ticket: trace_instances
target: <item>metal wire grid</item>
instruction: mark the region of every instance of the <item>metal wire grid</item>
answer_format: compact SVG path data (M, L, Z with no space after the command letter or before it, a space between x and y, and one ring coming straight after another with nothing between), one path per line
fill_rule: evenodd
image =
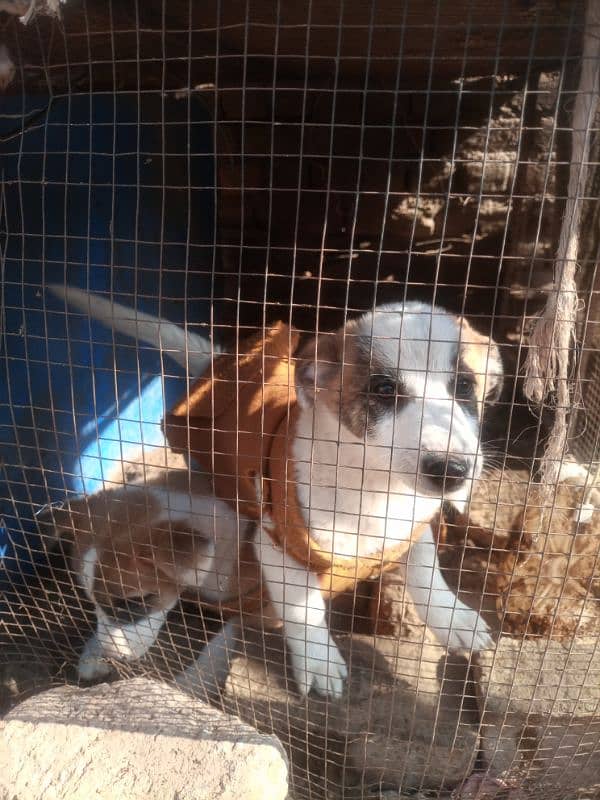
M195 211L190 199L195 188L215 189L214 246L203 270L211 278L209 291L185 299L211 303L210 322L217 336L234 345L248 331L280 317L310 332L330 328L352 312L367 309L383 299L425 294L477 319L504 342L510 388L504 396L505 423L492 445L501 488L510 482L508 466L519 462L519 439L532 456L545 432L543 416L529 417L515 377L525 343L523 323L539 308L539 288L552 265L552 224L560 215L560 170L568 159L559 138L568 132L567 105L581 19L579 3L557 16L533 21L527 54L510 58L518 73L503 78L504 48L513 28L506 8L494 25L495 46L487 57L491 79L479 88L470 68L472 36L486 26L478 4L468 5L463 20L446 25L444 3L431 4L431 18L420 27L408 23L413 9L406 3L396 24L384 26L397 35L393 52L380 54L380 5L370 4L359 27L347 21L351 3L335 6L336 24L319 24L320 9L310 2L295 10L301 21L287 24L288 8L277 2L271 22L254 22L252 4L238 9L232 25L230 4L215 4L213 25L202 26L189 3L186 25L170 26L166 6L158 10L154 31L144 27L144 10L135 3L129 26L113 28L114 5L109 6L107 27L98 26L90 2L77 8L84 21L84 31L69 33L69 9L65 9L64 56L41 70L50 88L61 74L67 77L67 101L77 89L69 77L85 74L89 86L108 68L113 86L127 72L140 110L143 98L156 90L145 73L158 77L159 90L173 91L171 68L186 75L186 91L206 72L201 94L209 97L217 159L223 166L214 183L199 187L188 180L187 231ZM449 791L457 781L456 759L470 747L478 752L476 766L483 770L520 758L529 764L518 773L519 790L564 798L565 785L548 787L558 768L575 781L582 762L594 760L594 714L578 717L576 703L593 668L595 648L573 638L563 654L572 659L589 657L566 692L572 703L565 714L561 687L551 684L545 722L533 723L516 737L515 753L487 733L486 727L514 736L513 714L532 720L538 712L537 695L519 682L519 663L531 661L531 640L521 636L474 670L435 646L405 610L405 621L387 644L386 670L393 664L396 686L385 695L386 671L360 661L366 643L357 632L348 639L352 686L362 691L335 705L312 699L307 706L261 673L265 662L280 680L282 640L247 622L235 647L242 655L253 641L254 667L238 661L224 704L261 728L275 729L291 752L293 796L369 796L386 783L416 792ZM71 572L59 572L56 563L51 578L42 573L45 599L28 570L8 593L8 643L21 658L54 659L53 680L73 677L54 669L77 654L89 611ZM142 670L171 676L191 662L205 636L197 604L191 604L161 632L160 646L150 662L117 665L122 675ZM104 267L144 272L143 245L157 243L140 237L140 138L144 122L138 114L137 168L133 265L121 266L115 253L117 238L109 235L110 257ZM369 596L378 586L358 591L337 613L343 629L354 616L354 628L372 633ZM462 36L456 82L439 85L437 47L459 29ZM21 305L3 304L3 315L27 308L26 291L45 289L43 279L29 280L25 271L27 235L21 231ZM519 211L532 219L533 245L511 240ZM133 308L143 299L177 300L163 280L155 293L135 290L128 299ZM560 32L561 49L542 53L536 48L546 26ZM85 246L81 274L90 270L92 233L70 236L65 222L64 242L78 240ZM554 645L544 639L535 645L541 662L533 684L544 687L544 658L551 659ZM487 503L488 525L500 532L510 527L496 501ZM505 705L497 697L504 660L512 664L512 685ZM431 34L429 51L416 56L406 42L423 29ZM298 27L304 32L304 46L281 55L285 35ZM497 155L496 132L509 126L512 135L508 157ZM365 52L347 57L345 36L360 30ZM553 729L565 730L549 762L540 757ZM442 157L428 154L427 139L448 133ZM541 198L527 191L527 170L540 171ZM578 754L565 739L573 728L590 741ZM316 187L306 186L306 174L321 159L325 168ZM282 233L278 204L291 197L290 223ZM40 556L26 537L18 569ZM486 202L505 205L495 223L485 221ZM456 584L470 574L468 553L458 558ZM375 103L387 103L389 118L373 123L370 118ZM231 30L238 32L239 53L223 47L222 38ZM186 141L161 154L165 177L169 157L188 151ZM292 123L279 118L284 96L293 97ZM311 52L311 37L326 35L327 55ZM196 34L211 35L214 48L197 54ZM507 160L499 186L486 186L491 171ZM526 470L513 479L526 502L529 482ZM3 242L13 235L3 193ZM321 59L334 70L326 80L312 72ZM379 200L378 211L361 217L364 198ZM385 79L373 75L378 61L395 65ZM404 230L388 233L405 201ZM182 271L191 260L190 234L182 244ZM455 102L440 123L433 112L449 98ZM267 30L271 47L261 52L253 37ZM302 64L294 79L279 69L281 62ZM408 186L395 191L395 170L408 173ZM149 34L160 43L160 54L143 52ZM123 56L122 41L135 37L134 57ZM354 136L352 153L338 154L344 137ZM87 43L75 61L68 46L75 40ZM397 141L414 143L410 157L396 151ZM168 123L163 113L155 119L166 143ZM442 209L430 218L419 210L424 202ZM546 111L542 144L531 142L542 127L540 106ZM163 354L158 375L170 375L173 367ZM258 111L257 95L271 96L266 112ZM471 134L480 136L470 155L463 145ZM102 36L111 43L105 54L93 49ZM32 121L50 135L52 124L44 117ZM33 449L41 451L38 426L32 425ZM351 725L356 704L364 713L360 724ZM456 208L476 208L465 223ZM45 234L38 264L48 264ZM386 725L379 717L382 700L389 707ZM455 713L448 736L448 695ZM407 103L422 107L412 119L405 109ZM163 179L153 189L180 189ZM3 257L3 284L13 284ZM477 109L472 121L463 111L471 102ZM278 137L285 127L291 136L280 148ZM349 87L347 74L355 65L361 67ZM173 40L186 49L169 56ZM158 244L162 253L167 243L161 226ZM432 676L436 668L445 672L445 684ZM121 441L123 461L128 459L127 439ZM350 111L344 101L350 96L359 102ZM375 757L378 748L388 751L388 760ZM587 376L594 387L593 355ZM412 701L405 719L396 712ZM596 411L592 398L587 409L590 420ZM404 603L401 590L391 605ZM218 628L220 614L206 625ZM21 35L15 31L15 59ZM490 564L497 551L489 543ZM15 335L7 326L2 340ZM343 225L334 216L341 206ZM491 582L489 566L481 577ZM75 184L66 174L63 186Z

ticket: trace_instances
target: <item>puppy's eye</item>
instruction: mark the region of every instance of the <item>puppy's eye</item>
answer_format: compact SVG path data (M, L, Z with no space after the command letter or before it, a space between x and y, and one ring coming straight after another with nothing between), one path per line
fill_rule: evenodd
M455 395L457 399L469 399L473 397L475 385L473 378L467 375L458 375L455 384Z
M394 398L397 392L397 385L393 380L384 376L373 376L370 381L369 388L369 394L384 398Z

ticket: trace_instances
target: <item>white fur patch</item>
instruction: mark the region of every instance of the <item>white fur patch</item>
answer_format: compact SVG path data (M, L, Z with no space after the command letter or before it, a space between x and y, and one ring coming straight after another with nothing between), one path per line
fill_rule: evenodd
M466 650L476 652L493 647L493 643L488 625L475 610L464 604L448 586L441 571L438 559L437 548L432 529L428 527L426 531L412 547L409 553L406 568L406 587L414 602L418 614L442 644L453 650Z
M306 694L313 688L322 694L337 697L341 696L347 672L345 662L329 632L326 620L324 601L315 575L288 555L274 546L268 533L261 528L255 548L262 567L263 577L271 599L284 625L284 632L290 652L294 676L301 692Z

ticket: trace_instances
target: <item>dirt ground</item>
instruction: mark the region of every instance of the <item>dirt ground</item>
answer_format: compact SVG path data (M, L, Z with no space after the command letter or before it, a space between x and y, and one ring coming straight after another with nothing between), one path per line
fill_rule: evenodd
M488 768L535 793L542 786L547 800L557 788L556 766L565 747L573 763L585 764L585 769L560 773L561 800L578 794L578 775L586 788L600 779L592 758L598 740L595 708L600 698L593 677L600 669L592 639L576 638L565 644L532 637L502 637L496 653L483 654L469 662L463 656L449 654L422 625L404 592L401 581L392 574L380 586L362 583L354 594L335 599L330 623L349 665L350 676L345 698L337 702L299 697L290 678L282 634L246 619L231 657L230 672L222 694L211 701L262 731L275 733L287 749L291 767L291 791L293 798L377 798L399 789L413 796L450 796L475 771ZM1 636L0 707L4 712L25 697L51 686L76 682L74 663L92 623L89 607L78 592L64 593L68 578L62 551L54 553L51 566L23 593L7 599L12 614ZM115 665L114 680L141 674L170 680L193 663L208 636L219 628L219 619L190 601L175 609L151 654L137 665ZM481 482L473 498L472 519L489 524L494 515L497 530L509 530L526 490L526 473L519 469ZM468 571L470 548L463 543L445 542L440 554L450 583L456 574L457 560ZM487 619L499 627L494 598L477 597L469 585L462 597L473 605L483 605ZM562 687L560 677L568 669L571 689ZM568 741L557 740L557 729L571 732ZM187 689L204 697L201 685Z

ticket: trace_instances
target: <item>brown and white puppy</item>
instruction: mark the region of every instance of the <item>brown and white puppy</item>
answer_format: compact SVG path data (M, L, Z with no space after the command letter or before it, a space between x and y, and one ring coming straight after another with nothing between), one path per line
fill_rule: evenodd
M424 302L386 304L347 323L339 332L321 335L306 347L295 378L300 409L291 454L299 501L313 538L324 550L350 557L365 556L410 540L416 525L429 521L440 511L443 499L463 508L469 498L472 482L481 474L483 459L480 443L480 427L484 401L495 400L500 393L503 373L498 348L489 338L476 332L465 320ZM324 607L313 576L295 568L262 530L258 536L263 574L272 599L279 602L300 683L334 695L340 694L346 666L325 627ZM492 645L487 624L450 590L440 570L433 530L430 525L409 550L406 562L406 586L423 620L449 648L480 650ZM288 597L283 602L282 584Z
M209 481L201 475L179 469L159 473L146 482L123 484L71 501L66 507L49 509L39 519L42 529L50 524L53 537L68 537L72 542L71 561L77 580L94 606L97 619L97 632L87 643L79 661L79 674L82 679L99 678L109 670L106 658L129 661L140 659L155 642L168 614L184 591L192 589L209 604L221 605L240 593L240 563L244 567L242 553L254 526L237 515L229 505L214 498Z
M298 412L287 450L288 474L294 476L299 506L310 536L323 550L350 559L370 556L405 543L409 546L414 528L430 521L441 509L443 499L463 508L469 497L472 481L481 475L483 461L479 439L483 404L498 397L503 378L498 348L489 338L476 332L464 319L426 303L410 302L384 305L351 321L333 334L320 334L300 354L296 377ZM342 693L346 666L327 628L324 600L317 575L276 545L268 532L272 521L264 515L255 542L265 586L284 626L294 673L301 691L316 690L336 697ZM425 531L409 550L406 565L406 585L424 621L449 648L480 650L492 645L487 625L475 611L463 604L449 588L439 568L435 539L431 526L425 525ZM78 291L56 286L55 291L76 306L122 332L160 347L167 341L175 346L170 354L177 359L176 343L186 336L174 325L138 315ZM181 349L178 360L199 349L197 341Z

